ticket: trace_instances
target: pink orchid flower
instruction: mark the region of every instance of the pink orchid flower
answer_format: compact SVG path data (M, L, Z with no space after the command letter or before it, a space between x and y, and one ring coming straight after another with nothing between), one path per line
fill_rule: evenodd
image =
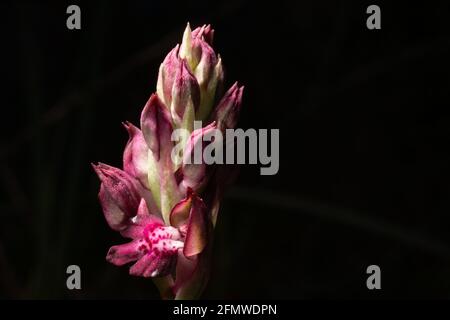
M237 172L234 167L184 161L177 163L171 158L174 143L171 139L175 129L182 128L189 133L182 146L182 160L191 157L197 145L205 143L203 137L214 129L224 130L235 127L240 109L243 88L235 84L222 97L221 90L224 78L221 59L212 48L214 31L208 24L191 31L189 23L183 35L182 43L169 52L160 67L156 93L151 95L141 114L140 129L129 122L123 123L130 136L123 155L123 170L103 164L93 165L94 169L101 181L99 199L108 225L124 237L130 239L128 243L112 246L107 253L106 260L117 266L133 263L129 270L131 275L152 278L159 289L162 297L168 299L191 299L200 297L208 281L213 232L223 192ZM194 130L194 120L203 120L207 124L202 128Z

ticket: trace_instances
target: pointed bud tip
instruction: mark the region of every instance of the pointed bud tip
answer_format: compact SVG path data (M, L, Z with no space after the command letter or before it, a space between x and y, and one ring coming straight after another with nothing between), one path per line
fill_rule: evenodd
M190 35L192 31L191 29L190 22L187 22L184 32L184 35Z
M242 85L239 90L239 97L238 97L241 101L242 97L245 87L246 86Z
M96 173L97 173L97 165L95 163L91 162L91 164L90 162L91 166Z
M103 179L104 175L103 170L104 172L105 168L104 165L100 162L96 163L98 164L92 163L91 164L91 165L93 169L97 175L100 179L101 180Z
M129 128L133 125L128 121L123 121L121 122L124 127L128 130L128 128Z
M127 131L128 133L130 138L134 137L134 135L140 130L137 127L130 122L129 121L126 121L122 122L122 124Z

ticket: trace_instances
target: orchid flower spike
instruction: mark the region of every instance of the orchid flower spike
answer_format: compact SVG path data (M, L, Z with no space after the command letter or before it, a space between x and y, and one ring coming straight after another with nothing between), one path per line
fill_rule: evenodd
M213 49L214 30L208 24L192 30L187 24L181 43L171 50L159 68L156 92L152 94L142 110L139 128L128 122L123 123L129 136L123 155L123 170L103 164L92 165L101 182L99 199L106 221L111 228L130 240L128 243L112 246L107 253L106 261L118 266L133 263L128 271L131 275L152 278L160 291L161 297L167 299L192 299L200 297L208 281L214 227L223 193L235 171L233 167L188 162L175 163L172 156L174 145L172 138L175 129L184 129L188 134L181 147L183 159L187 159L195 153L195 148L204 143L203 137L215 129L223 131L236 125L242 99L243 88L235 84L222 96L224 74L220 57ZM195 128L194 123L197 119L206 123L204 128Z

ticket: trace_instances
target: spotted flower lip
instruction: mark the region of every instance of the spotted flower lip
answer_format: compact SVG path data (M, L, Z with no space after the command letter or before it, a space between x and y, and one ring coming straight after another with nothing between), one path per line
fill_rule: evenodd
M106 260L118 266L126 264L130 262L137 261L130 269L130 275L148 277L165 276L174 270L177 257L178 250L183 249L184 245L180 232L176 228L169 226L165 226L162 220L158 217L150 214L144 200L142 200L139 209L138 213L121 234L125 237L133 239L128 243L111 247L108 252Z
M106 260L117 266L131 264L129 271L131 275L152 278L163 298L188 299L200 297L209 278L213 233L223 192L237 172L234 167L208 165L203 161L185 161L195 156L195 148L211 142L204 137L217 129L235 128L242 100L243 88L236 83L222 96L224 77L221 57L213 49L214 30L209 24L191 30L188 23L183 35L182 41L169 52L160 66L155 93L151 94L141 113L139 128L126 120L123 124L129 136L123 154L123 170L101 163L92 165L101 182L98 196L106 221L111 228L130 241L126 243L112 246L107 253ZM177 128L188 133L183 137L180 150L182 162L172 160L173 143L172 136ZM200 129L193 125L196 120L206 121L205 126Z
M137 261L130 269L130 275L148 277L165 276L174 271L179 249L182 250L185 257L190 258L201 253L206 246L211 225L203 201L190 189L186 198L181 200L173 209L171 213L171 225L167 226L160 217L150 214L143 198L140 203L137 215L128 221L121 233L125 237L133 240L129 243L113 246L108 252L106 259L117 266L121 266L130 262Z

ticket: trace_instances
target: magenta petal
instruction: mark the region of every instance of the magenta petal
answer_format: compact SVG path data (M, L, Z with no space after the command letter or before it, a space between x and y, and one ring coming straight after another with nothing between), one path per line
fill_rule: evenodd
M192 204L192 189L188 188L187 195L185 199L183 199L175 205L171 212L170 217L170 223L172 227L178 228L186 224L187 224Z
M202 252L206 246L211 233L212 224L209 218L206 207L201 198L196 195L191 189L188 189L188 194L186 198L181 200L178 204L175 205L170 215L170 221L171 225L179 229L181 232L186 234L185 239L183 252L186 257L192 257Z
M151 211L156 214L159 211L154 196L150 191L148 172L149 170L149 164L148 155L149 149L142 133L138 128L129 122L123 123L129 134L129 139L123 155L123 161L124 171L137 179L143 187L139 188L140 196L144 198L149 206Z
M219 103L213 114L212 119L217 122L217 126L222 130L230 128L235 128L238 118L241 104L242 100L242 96L244 87L239 87L236 82L225 94Z
M206 207L203 202L199 197L194 195L192 201L192 205L190 213L188 225L184 247L183 252L185 256L189 258L198 254L203 251L207 244L209 235L212 227L210 219L209 219Z
M158 216L150 213L147 206L146 202L142 199L140 204L138 210L136 217L134 219L134 224L144 226L151 224L158 224L162 225L164 224L162 219Z
M141 199L137 180L124 171L104 164L94 165L93 166L102 183L100 188L99 197L100 202L106 219L111 228L115 230L121 230L126 227L129 218L136 215L139 204Z
M174 270L176 262L176 255L163 255L152 252L141 257L130 269L130 274L135 276L150 277L164 276L169 274Z
M142 112L141 117L141 127L144 138L148 146L152 152L157 162L162 156L163 158L170 157L173 145L171 138L173 127L172 129L171 117L166 107L156 94L152 94Z
M148 182L148 148L141 130L140 130L132 124L128 122L125 122L124 125L127 130L129 134L129 139L124 151L123 158L123 163L124 171L128 173L136 178L140 181L142 185L149 189Z
M187 188L191 188L195 191L197 191L207 182L207 166L202 156L202 152L196 160L196 150L203 150L211 142L204 138L209 135L217 128L214 122L204 128L198 129L192 132L187 142L183 155L183 162L181 172L181 182L180 186L182 192L186 192Z
M109 226L114 230L120 230L125 228L128 224L129 214L127 214L117 206L115 199L111 197L110 193L108 192L103 184L101 184L100 189L98 196L105 218Z
M201 56L198 64L196 70L196 76L200 85L205 89L212 75L214 69L218 61L215 53L213 49L207 42L200 40L193 40L193 43L197 44L201 51Z
M131 224L124 230L120 232L121 235L126 238L134 239L138 239L142 238L145 228L146 227L138 224Z
M199 27L193 30L192 33L192 37L202 39L212 46L213 42L214 34L214 29L212 29L210 25L204 25L201 27Z
M152 254L145 254L130 268L129 273L132 275L139 276L143 276L147 269L149 269L152 262L154 258Z
M172 90L172 99L171 108L172 116L180 122L189 103L192 103L193 107L195 111L199 108L200 100L200 91L198 83L194 75L190 72L186 62L184 59L179 65L175 77Z
M176 73L179 68L180 62L181 61L178 55L179 49L179 45L171 50L164 60L161 66L160 71L160 76L161 78L157 81L161 81L160 85L162 86L162 91L163 97L160 97L162 101L164 101L167 106L170 106L172 99L172 91L173 85L175 78Z
M124 237L134 239L138 239L143 237L145 228L151 225L154 229L157 226L163 226L164 224L160 217L153 214L150 214L148 210L146 200L142 199L138 209L137 215L132 219L130 223L125 230L121 231L121 235Z
M139 246L143 243L141 242L143 241L135 240L126 244L118 245L114 246L109 249L106 259L109 262L117 266L121 266L127 263L134 261L138 259L143 255L143 251L139 250Z

